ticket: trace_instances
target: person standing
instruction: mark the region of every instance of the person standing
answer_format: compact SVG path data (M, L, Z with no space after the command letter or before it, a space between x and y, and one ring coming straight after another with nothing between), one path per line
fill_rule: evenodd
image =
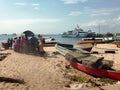
M45 39L40 35L38 35L39 39L38 42L39 40L39 52L40 54L44 54L45 52L44 47Z

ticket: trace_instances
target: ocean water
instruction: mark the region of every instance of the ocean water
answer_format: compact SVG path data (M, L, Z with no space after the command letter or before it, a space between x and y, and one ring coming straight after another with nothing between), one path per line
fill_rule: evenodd
M13 38L17 36L15 35L11 35L13 34L8 35L4 34L6 35L3 34L3 36L1 33L0 38L0 43L3 42L7 42L8 38Z
M80 38L64 38L59 34L57 35L41 35L45 38L47 38L51 37L55 39L55 42L58 42L68 44L74 44L78 41L82 39ZM3 42L7 42L8 38L13 38L17 36L15 35L11 35L13 34L7 35L2 35L1 33L0 38L0 43ZM36 36L37 38L37 35Z
M56 42L58 42L66 44L74 44L78 41L82 39L80 38L64 38L60 35L43 35L43 37L50 37L54 38Z

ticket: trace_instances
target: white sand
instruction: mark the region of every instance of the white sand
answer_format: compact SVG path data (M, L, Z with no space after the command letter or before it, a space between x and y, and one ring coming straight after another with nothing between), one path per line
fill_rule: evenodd
M97 44L97 45L93 47L92 51L97 51L101 54L96 54L96 56L100 57L104 57L104 59L109 60L115 61L114 62L113 68L117 70L120 70L120 48L117 48L117 46L113 44ZM109 53L105 53L106 50L114 50L115 52L115 54Z
M36 56L23 54L17 53L11 50L6 50L1 52L7 52L12 54L10 55L2 61L0 61L0 77L7 77L17 79L23 80L27 83L23 84L14 83L4 82L0 82L0 90L65 90L64 84L65 78L63 76L63 70L65 66L67 61L66 61L64 57L60 55L56 55L52 54L52 51L56 51L56 49L54 48L45 48L46 51L48 55L45 57Z
M0 82L0 90L71 90L70 88L66 88L65 85L65 84L67 80L64 76L64 75L66 71L65 67L68 63L66 59L65 61L65 57L59 54L54 54L52 53L56 51L55 47L45 47L45 51L47 52L47 56L44 57L29 55L17 53L12 50L8 50L2 51L0 52L5 52L12 53L2 61L0 61L0 77L3 77L17 79L24 80L25 82L25 84L14 83L6 82ZM92 50L94 51L99 50L97 51L102 53L95 56L103 56L108 60L112 60L116 63L114 63L114 68L120 70L120 49L115 46L116 45L106 44L96 45ZM67 72L74 75L75 74L85 77L87 77L89 78L87 74L84 73L74 69L73 70L69 69L71 70L67 70ZM109 49L114 49L116 52L116 54L105 54L104 51ZM90 78L92 78L91 75Z

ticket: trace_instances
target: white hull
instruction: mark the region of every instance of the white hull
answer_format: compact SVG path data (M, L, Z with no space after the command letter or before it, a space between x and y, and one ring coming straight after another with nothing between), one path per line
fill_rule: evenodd
M62 37L69 37L73 38L77 37L84 38L88 36L86 35L90 34L88 32L84 32L84 33L72 34L74 35L67 34L63 34Z

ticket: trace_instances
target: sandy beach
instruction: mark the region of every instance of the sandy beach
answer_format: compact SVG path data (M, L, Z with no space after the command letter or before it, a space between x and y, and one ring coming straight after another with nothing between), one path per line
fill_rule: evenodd
M55 53L56 49L54 48L45 48L46 52L47 52L47 56L45 57L36 56L23 54L17 53L12 50L8 50L2 51L1 52L11 53L11 55L9 55L2 61L0 61L0 77L10 78L22 80L26 83L22 84L16 83L4 82L0 82L0 90L65 90L63 81L64 82L65 81L63 75L62 69L64 69L64 65L66 64L64 57L63 57L59 55L55 56L57 55L52 54L52 51L54 51Z
M18 53L12 50L8 50L0 51L0 52L11 53L11 54L1 61L0 62L0 78L9 78L11 79L21 81L19 82L11 82L3 80L0 79L0 90L80 90L78 89L73 89L71 85L72 84L79 84L76 80L70 81L70 79L66 78L66 76L71 75L81 76L82 78L93 79L97 79L92 76L86 74L75 69L71 67L65 67L70 65L69 64L65 57L55 52L57 51L55 47L45 47L46 55L42 57L40 56L30 55ZM119 57L120 49L116 47L111 45L107 45L107 49L108 47L112 47L116 50L117 54L106 54L104 55L103 53L103 49L106 49L106 45L96 45L92 50L94 51L98 49L101 54L99 54L99 56L105 56L106 59L110 59L115 61L115 64L118 64L113 68L118 68L117 66L120 66L119 64L120 60L119 62L120 55ZM95 89L91 89L89 90L93 90ZM96 89L98 90L98 88ZM87 90L86 88L85 90ZM107 88L106 90L108 90ZM116 55L118 56L115 56Z
M93 51L98 51L99 54L94 55L100 57L104 57L105 60L109 60L114 61L113 69L114 68L116 70L120 70L120 59L119 61L120 55L120 48L119 48L114 44L98 44L94 46L92 50ZM115 53L105 53L106 50L115 51Z

